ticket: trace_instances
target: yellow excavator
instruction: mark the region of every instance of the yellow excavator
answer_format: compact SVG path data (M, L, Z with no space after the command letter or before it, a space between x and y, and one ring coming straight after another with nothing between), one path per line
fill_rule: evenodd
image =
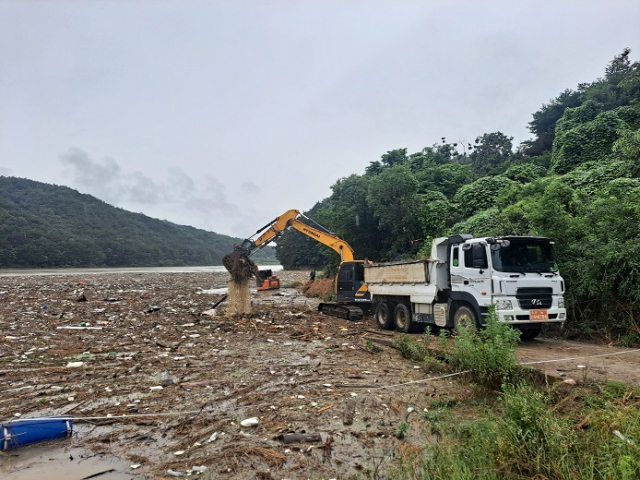
M276 239L288 229L292 228L329 247L340 255L341 261L334 283L334 291L337 303L321 303L318 308L322 313L352 320L358 320L371 308L370 295L364 281L364 264L369 262L365 260L355 260L353 249L348 243L293 208L281 215L261 228L251 237L244 240L240 246L235 246L234 251L223 258L223 264L233 277L237 279L247 278L253 275L257 275L258 267L248 258L251 254ZM304 218L308 221L314 223L315 227L303 222L300 218Z

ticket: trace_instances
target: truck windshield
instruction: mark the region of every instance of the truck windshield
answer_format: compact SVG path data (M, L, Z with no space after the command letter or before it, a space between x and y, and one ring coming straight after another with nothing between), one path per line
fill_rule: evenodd
M495 250L491 249L492 262L495 270L504 272L527 273L554 273L558 271L553 245L551 243L538 241L509 239L510 244L505 248L502 244L500 249Z

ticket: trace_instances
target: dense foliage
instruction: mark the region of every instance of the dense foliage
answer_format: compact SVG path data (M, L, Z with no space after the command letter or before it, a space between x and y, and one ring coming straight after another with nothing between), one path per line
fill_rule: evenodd
M358 257L377 260L428 255L432 238L455 233L469 233L475 236L512 234L548 236L556 239L562 275L568 281L570 324L583 333L591 331L621 335L626 342L640 342L640 236L638 232L640 221L640 63L629 61L630 50L626 49L609 63L602 78L563 92L533 115L529 128L534 137L514 150L512 139L498 131L479 136L473 144L450 143L445 139L411 155L404 149L391 150L369 165L364 173L340 179L332 186L332 194L314 207L313 217L352 245ZM297 259L285 266L318 265L318 246L290 241L286 242L279 250L279 259ZM335 255L328 258L335 263Z
M635 479L640 477L640 456L637 451L637 433L640 428L639 389L635 387L614 383L589 387L568 396L549 389L543 390L525 382L505 384L496 402L483 410L478 417L468 418L469 404L459 408L436 404L422 415L430 431L439 440L428 447L417 468L409 468L416 463L407 453L409 449L400 450L398 462L401 466L399 478L441 479L575 479L586 480Z
M233 250L234 244L239 244L242 240L151 218L142 214L132 213L109 205L89 195L81 194L73 189L12 177L0 177L0 268L155 266L220 265L222 257ZM275 251L271 248L265 248L256 257L259 262L275 262Z

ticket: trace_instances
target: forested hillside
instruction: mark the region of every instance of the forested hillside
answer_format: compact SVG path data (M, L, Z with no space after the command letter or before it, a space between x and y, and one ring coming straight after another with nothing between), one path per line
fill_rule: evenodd
M609 63L602 78L564 91L533 114L529 127L533 138L514 148L511 137L501 132L484 133L472 143L453 143L444 139L413 154L403 148L390 151L370 163L365 172L340 179L332 187L332 194L314 207L309 215L351 244L358 258L377 260L428 255L432 238L457 233L469 233L475 236L515 234L548 236L556 240L561 272L567 282L570 318L569 325L580 332L621 336L623 342L640 342L640 162L640 63L630 61L630 51L626 49ZM337 256L308 241L301 245L298 232L290 232L277 246L278 255L285 267L337 262Z
M111 206L89 195L85 195L66 187L50 185L30 180L10 177L0 177L0 268L83 267L156 266L220 265L222 257L233 249L234 243L239 244L239 239L159 220ZM269 247L256 254L255 260L259 262L275 262L275 251Z

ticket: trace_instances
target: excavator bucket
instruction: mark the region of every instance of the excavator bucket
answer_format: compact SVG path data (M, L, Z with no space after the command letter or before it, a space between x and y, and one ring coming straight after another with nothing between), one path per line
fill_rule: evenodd
M236 282L240 282L251 277L256 275L259 269L256 264L252 262L247 251L239 248L235 248L234 251L223 257L222 261L224 266Z

